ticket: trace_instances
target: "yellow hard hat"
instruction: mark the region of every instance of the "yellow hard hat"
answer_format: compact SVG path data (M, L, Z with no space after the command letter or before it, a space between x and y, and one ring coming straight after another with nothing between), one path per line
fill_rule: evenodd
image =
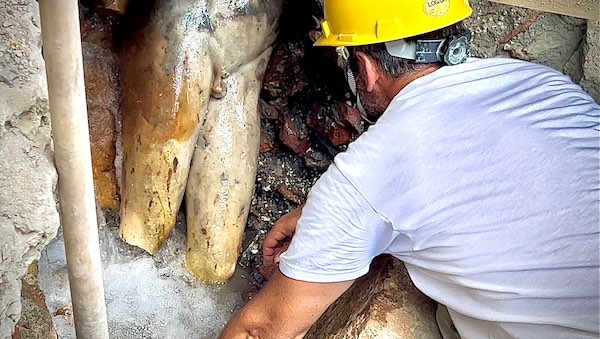
M419 35L437 30L454 24L468 17L473 12L467 0L325 0L324 7L324 13L325 19L322 23L323 36L315 42L315 46L356 46L393 41Z

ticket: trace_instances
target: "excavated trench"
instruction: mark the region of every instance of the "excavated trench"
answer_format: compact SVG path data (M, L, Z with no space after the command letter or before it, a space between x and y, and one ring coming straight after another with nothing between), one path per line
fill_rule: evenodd
M330 49L313 48L312 44L321 12L318 2L287 1L280 18L279 33L264 75L258 106L260 117L260 145L257 174L235 275L227 284L211 285L197 281L186 269L186 215L185 204L177 211L176 225L160 250L153 257L143 250L125 243L119 237L119 206L123 203L118 184L122 176L119 169L122 164L121 145L122 114L123 88L122 52L131 42L131 35L148 21L151 6L148 1L132 1L125 16L103 7L100 1L82 1L82 35L95 182L98 204L102 207L99 220L107 306L111 338L215 338L233 312L245 304L265 282L258 270L262 259L260 253L262 240L277 219L304 202L311 187L339 152L369 127L349 103L351 98L341 71L336 66L336 53ZM542 63L566 73L576 81L585 80L585 21L578 19L481 1L474 1L475 13L468 23L474 34L474 55L485 57L498 56L519 58ZM16 331L24 338L40 338L39 333L53 333L51 321L59 338L75 338L62 238L60 234L44 251L40 260L38 278L42 301L33 306L28 288L36 290L35 271L31 271L24 286L24 312ZM35 317L40 308L45 315Z

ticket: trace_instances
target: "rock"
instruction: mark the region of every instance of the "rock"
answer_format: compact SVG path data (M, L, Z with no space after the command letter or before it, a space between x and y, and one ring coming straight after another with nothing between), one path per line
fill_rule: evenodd
M259 103L259 110L261 113L261 117L272 120L276 120L280 117L279 109L272 105L261 99Z
M52 316L48 309L45 298L40 288L38 278L38 264L36 260L29 268L26 275L22 280L22 316L15 329L15 335L18 331L18 336L24 338L40 338L57 339L57 335L52 320ZM16 339L14 335L12 339Z
M584 49L583 78L581 82L582 87L600 104L600 21L588 21L588 24L586 40L586 44Z
M332 305L328 309L306 334L305 339L349 339L362 338L366 339L385 338L441 338L435 318L436 302L430 299L420 292L412 283L402 262L390 256L381 256L374 260L369 273L364 277L357 280L355 284Z
M278 190L285 199L298 205L300 205L304 203L306 199L306 197L292 188L291 188L287 185L283 184L279 186Z
M127 8L129 4L129 0L102 0L101 3L101 7L116 14L121 15L125 15L126 13Z
M532 26L532 29L524 32L514 39L515 44L524 46L523 50L525 54L531 56L534 62L542 64L551 67L565 73L567 64L570 58L577 50L583 41L585 34L585 21L580 19L571 18L549 13L544 13L540 18L538 27ZM572 74L566 74L572 76Z
M332 159L328 157L325 153L315 150L311 148L306 152L305 159L305 163L308 168L315 169L319 171L326 171L332 162Z
M285 65L289 64L289 55L285 45L280 45L275 47L266 69L263 87L264 91L274 97L279 97L283 87L282 81L284 80L284 72L289 68Z
M333 123L328 126L326 134L328 138L334 146L338 146L345 145L349 143L353 140L353 136L351 131L344 127L334 123Z
M91 148L94 181L96 197L99 205L103 208L118 209L120 202L115 167L116 118L118 114L121 97L118 76L118 58L114 53L94 44L82 42L84 70Z
M262 153L270 152L276 148L276 145L271 135L261 132L261 137L259 149L259 152Z
M0 162L0 259L0 334L0 338L10 337L21 313L21 278L31 263L38 258L42 249L55 237L59 224L59 217L54 196L57 176L52 160L49 116L45 70L41 52L41 37L38 2L8 0L0 2L0 102L0 153L5 160Z
M359 110L355 107L351 106L344 102L340 102L337 107L337 113L339 118L343 125L352 127L358 134L362 134L365 128L362 116Z
M308 130L303 116L299 114L297 115L290 112L282 115L280 126L279 136L284 145L285 145L296 154L302 157L310 147L310 143L308 137Z
M274 47L274 51L267 68L265 75L263 89L271 96L275 98L289 98L294 94L302 90L307 86L308 82L306 78L306 74L300 65L305 53L302 43L282 43Z
M275 125L279 122L266 119L261 119L260 137L261 139L259 149L259 153L273 152L277 152L279 149L278 144L276 140Z

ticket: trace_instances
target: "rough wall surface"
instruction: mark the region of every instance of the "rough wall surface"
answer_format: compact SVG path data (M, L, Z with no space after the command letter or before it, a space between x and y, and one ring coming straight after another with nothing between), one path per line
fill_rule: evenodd
M596 101L600 103L600 21L588 21L586 43L584 50L583 73L583 78L581 82L582 87L587 90Z
M57 175L51 158L50 123L47 101L47 95L44 64L41 51L41 36L39 14L37 2L26 0L5 0L0 2L0 157L0 251L0 338L10 337L21 312L20 294L21 290L20 280L33 260L39 258L40 252L55 235L59 225L59 217L53 192L56 185Z
M471 0L474 14L465 22L473 34L472 54L476 57L510 57L542 64L560 71L571 77L574 82L580 84L596 101L600 101L600 63L599 59L600 23L577 18L495 3L483 0Z
M115 167L116 117L118 113L120 101L120 89L118 83L118 60L116 54L96 44L83 41L82 46L88 115L93 169L93 175L96 197L99 206L103 208L118 209L120 202Z
M473 54L479 57L511 57L543 64L564 72L577 82L581 76L581 49L585 33L585 20L549 13L544 13L524 8L494 3L480 0L472 1L474 13L467 21L467 25L473 32Z

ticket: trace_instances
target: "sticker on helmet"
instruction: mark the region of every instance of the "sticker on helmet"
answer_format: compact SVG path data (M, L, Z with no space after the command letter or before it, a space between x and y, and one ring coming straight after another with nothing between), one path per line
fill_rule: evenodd
M424 9L425 14L431 17L440 17L444 15L448 12L450 5L450 0L426 0L424 4L423 11Z

